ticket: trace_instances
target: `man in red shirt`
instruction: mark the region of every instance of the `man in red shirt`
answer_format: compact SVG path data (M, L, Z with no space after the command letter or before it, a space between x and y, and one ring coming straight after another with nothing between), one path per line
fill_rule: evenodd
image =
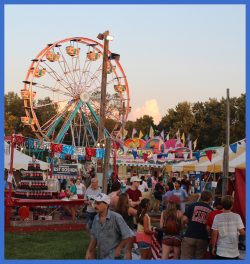
M132 207L137 207L139 205L142 195L141 191L139 189L138 191L139 184L140 186L141 179L139 177L135 176L132 176L130 180L131 184L132 184L130 188L126 191L129 197L131 204Z
M209 214L206 224L207 225L207 229L210 234L209 248L210 256L212 256L212 242L211 238L212 234L212 228L211 230L213 223L214 219L216 215L221 213L223 212L223 208L221 203L221 199L220 197L216 197L214 202L213 205L214 210Z

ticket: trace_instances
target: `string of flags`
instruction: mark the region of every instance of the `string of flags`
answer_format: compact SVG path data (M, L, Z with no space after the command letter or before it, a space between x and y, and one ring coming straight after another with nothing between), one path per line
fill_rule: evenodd
M53 156L57 158L66 159L74 159L78 158L78 160L90 160L92 156L98 159L103 159L105 155L105 149L101 148L97 148L83 147L73 146L62 144L57 144L41 140L30 138L26 138L22 136L18 135L15 135L15 143L18 145L27 149L36 150L47 150L51 152L51 156ZM9 142L12 140L10 136L6 136L5 141Z

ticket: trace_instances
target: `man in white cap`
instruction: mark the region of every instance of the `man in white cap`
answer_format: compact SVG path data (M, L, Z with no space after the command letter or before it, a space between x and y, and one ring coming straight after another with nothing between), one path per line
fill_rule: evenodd
M109 211L110 197L104 193L100 193L92 198L94 201L94 207L97 213L94 219L91 230L91 240L86 253L85 259L94 259L97 257L97 259L121 259L121 251L127 242L129 237L133 237L132 231L131 231L121 215L110 210ZM97 256L94 254L97 248Z
M126 191L128 195L130 200L131 200L131 206L134 207L138 207L139 204L142 196L142 194L140 190L138 188L140 185L141 179L137 176L132 176L130 180L131 184L132 184L130 188Z

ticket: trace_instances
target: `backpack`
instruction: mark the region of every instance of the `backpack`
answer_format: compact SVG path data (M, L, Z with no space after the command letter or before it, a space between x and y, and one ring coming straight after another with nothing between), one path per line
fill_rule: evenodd
M178 220L176 215L172 214L168 215L163 229L164 229L165 234L173 235L175 234L179 234L180 232L180 224L179 220Z

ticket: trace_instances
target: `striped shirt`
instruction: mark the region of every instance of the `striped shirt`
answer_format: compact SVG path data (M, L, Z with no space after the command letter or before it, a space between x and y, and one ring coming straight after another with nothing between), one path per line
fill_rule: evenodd
M222 213L215 216L212 227L213 230L217 230L219 233L217 245L217 250L216 254L219 256L230 258L234 258L239 256L238 244L239 230L244 228L243 222L242 221L240 215L232 212L228 212L230 213Z

